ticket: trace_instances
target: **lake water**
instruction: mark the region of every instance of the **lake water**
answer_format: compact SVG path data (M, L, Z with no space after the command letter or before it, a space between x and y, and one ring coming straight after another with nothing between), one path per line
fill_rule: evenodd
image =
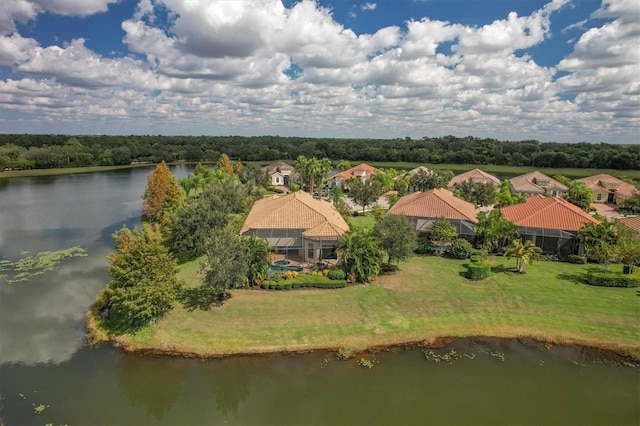
M111 347L87 348L84 341L84 312L108 280L105 256L113 248L112 233L123 226L138 225L147 170L135 169L115 172L36 178L0 179L0 258L17 259L23 251L58 250L78 245L87 249L88 257L69 259L58 270L25 282L0 286L0 418L4 425L165 424L640 424L640 370L599 353L575 347L547 347L539 343L484 339L457 341L427 357L419 350L385 352L364 356L374 362L371 369L358 365L357 360L338 361L330 353L212 360L138 357ZM181 166L172 170L179 177L190 170ZM44 403L42 414L34 414L34 407Z

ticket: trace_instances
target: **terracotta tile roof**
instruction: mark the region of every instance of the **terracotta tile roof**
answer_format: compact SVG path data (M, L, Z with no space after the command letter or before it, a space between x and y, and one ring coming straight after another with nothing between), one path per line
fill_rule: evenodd
M518 226L576 231L580 230L585 223L600 223L596 219L578 207L566 201L566 200L553 197L547 197L540 195L528 197L524 203L503 207L501 211L505 218L509 219Z
M416 174L421 171L426 172L424 173L430 174L433 172L432 170L424 166L419 166L409 171L408 173L412 176Z
M567 191L568 187L554 179L538 171L534 171L529 173L511 178L510 181L513 191L517 193L528 193L541 194L545 193L547 188L563 191ZM540 184L546 181L549 184Z
M492 175L481 170L477 168L455 176L454 176L448 184L448 187L453 187L459 183L469 180L473 182L491 183L497 186L501 185L500 184L500 179Z
M354 172L365 172L367 177L381 172L380 170L376 168L365 163L363 163L342 172L336 174L328 178L328 180L334 180L339 177L343 182L351 178L355 177Z
M289 170L293 171L294 167L284 162L280 161L276 162L268 165L262 168L270 175L273 174L282 170Z
M634 194L638 187L630 184L622 180L607 174L600 174L580 179L578 180L583 182L593 191L600 189L616 189L617 193L625 197L628 197Z
M261 199L255 202L240 232L241 234L253 229L301 229L306 236L322 239L335 239L330 237L336 237L348 232L349 228L347 224L331 203L313 198L309 193L299 191L283 196L276 195Z
M414 217L433 218L442 217L452 220L466 220L477 224L477 218L474 205L454 196L451 191L441 188L423 192L415 192L402 197L397 202L389 211L390 214L400 214Z
M640 216L629 216L631 217L626 217L617 219L618 221L622 223L629 228L637 232L638 233L640 233Z

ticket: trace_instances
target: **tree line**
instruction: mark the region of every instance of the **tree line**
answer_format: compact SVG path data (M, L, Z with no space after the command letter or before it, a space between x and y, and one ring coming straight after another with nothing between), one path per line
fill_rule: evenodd
M137 162L216 162L222 153L227 153L230 157L244 162L295 159L300 155L333 160L407 162L438 164L483 164L525 166L548 168L607 168L623 170L640 169L640 145L628 145L601 143L570 143L540 142L535 140L505 141L489 138L447 136L437 137L382 139L367 139L345 138L338 139L270 136L247 137L239 136L106 136L34 135L0 134L0 170L8 168L51 168L104 165L125 165Z

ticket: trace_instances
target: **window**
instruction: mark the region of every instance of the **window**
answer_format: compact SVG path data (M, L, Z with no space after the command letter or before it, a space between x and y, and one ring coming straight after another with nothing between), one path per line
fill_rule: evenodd
M597 202L601 202L602 200L602 193L598 193L596 196L596 200Z
M308 250L307 257L310 259L314 259L314 247L313 243L308 243L308 247L307 245Z

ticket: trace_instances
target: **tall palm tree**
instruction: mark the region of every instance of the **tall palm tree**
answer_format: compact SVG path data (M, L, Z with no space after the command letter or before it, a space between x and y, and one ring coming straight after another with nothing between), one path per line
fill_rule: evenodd
M530 240L528 240L523 244L521 239L511 241L513 242L505 249L505 256L508 258L516 257L516 272L523 273L525 263L532 264L534 259L539 260L542 249L538 247Z
M330 159L326 157L318 160L317 170L319 174L318 193L320 196L326 175L332 170L333 165Z

